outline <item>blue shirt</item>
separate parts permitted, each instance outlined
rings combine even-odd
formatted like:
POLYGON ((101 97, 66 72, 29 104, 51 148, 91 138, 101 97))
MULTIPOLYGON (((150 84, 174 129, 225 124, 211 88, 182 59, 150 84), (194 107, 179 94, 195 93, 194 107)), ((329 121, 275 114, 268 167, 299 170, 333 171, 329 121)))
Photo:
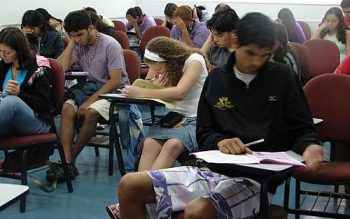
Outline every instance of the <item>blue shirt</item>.
MULTIPOLYGON (((28 69, 23 69, 25 70, 20 70, 16 77, 17 78, 14 78, 14 80, 16 80, 18 83, 20 87, 23 82, 28 71, 26 70, 28 69)), ((10 67, 7 72, 3 83, 3 86, 2 90, 5 91, 5 88, 9 80, 13 79, 12 76, 13 76, 12 68, 10 67)))

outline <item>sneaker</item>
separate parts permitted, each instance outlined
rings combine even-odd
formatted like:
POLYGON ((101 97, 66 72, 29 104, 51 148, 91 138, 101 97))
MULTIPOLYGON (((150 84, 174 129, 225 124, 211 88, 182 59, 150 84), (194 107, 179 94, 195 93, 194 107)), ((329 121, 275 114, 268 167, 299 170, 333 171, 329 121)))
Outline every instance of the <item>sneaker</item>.
MULTIPOLYGON (((49 166, 51 167, 48 169, 46 177, 47 181, 51 182, 51 183, 57 180, 57 183, 61 183, 65 181, 65 177, 63 169, 63 165, 60 163, 53 163, 49 166)), ((66 165, 68 170, 68 176, 72 179, 73 179, 80 174, 79 173, 75 165, 71 163, 67 163, 66 165)))
POLYGON ((109 215, 111 219, 120 219, 120 209, 119 202, 118 204, 114 204, 112 205, 106 206, 106 210, 109 215))

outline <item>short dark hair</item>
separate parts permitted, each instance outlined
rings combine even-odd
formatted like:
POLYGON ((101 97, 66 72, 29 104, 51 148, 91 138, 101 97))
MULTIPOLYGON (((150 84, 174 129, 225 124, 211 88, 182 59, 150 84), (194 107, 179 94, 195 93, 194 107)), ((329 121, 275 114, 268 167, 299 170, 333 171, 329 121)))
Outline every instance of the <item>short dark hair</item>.
POLYGON ((18 28, 14 27, 6 27, 0 31, 0 44, 3 44, 7 46, 16 51, 16 53, 18 60, 19 66, 22 70, 23 69, 30 63, 34 55, 33 54, 30 49, 29 43, 28 42, 25 36, 22 31, 18 28))
POLYGON ((89 12, 92 12, 96 14, 97 14, 97 13, 96 9, 95 9, 91 7, 86 7, 83 9, 89 12))
POLYGON ((350 7, 350 0, 342 0, 341 5, 340 3, 341 8, 346 8, 350 7))
POLYGON ((126 16, 130 15, 131 16, 134 18, 142 16, 142 9, 141 11, 139 7, 132 7, 134 8, 129 8, 126 13, 126 16))
POLYGON ((80 31, 78 30, 88 29, 91 24, 92 26, 92 22, 88 11, 84 10, 79 10, 71 12, 65 17, 64 22, 64 27, 67 33, 74 31, 75 32, 80 31))
POLYGON ((177 5, 173 3, 167 3, 167 5, 165 7, 164 11, 164 15, 169 17, 173 17, 173 15, 177 7, 177 5))
POLYGON ((232 8, 228 5, 224 3, 221 3, 217 5, 216 6, 214 10, 216 12, 220 10, 230 9, 232 8))
POLYGON ((34 10, 38 12, 44 17, 44 18, 47 23, 49 23, 49 20, 52 19, 56 20, 61 23, 62 23, 62 20, 54 17, 45 9, 43 8, 38 8, 34 10))
POLYGON ((238 39, 240 46, 244 46, 254 44, 262 48, 273 48, 275 44, 275 27, 272 21, 266 16, 260 13, 254 12, 256 13, 249 13, 246 15, 238 22, 236 31, 238 39))
POLYGON ((42 30, 49 29, 51 28, 47 21, 45 19, 43 15, 39 12, 35 10, 29 10, 25 12, 22 18, 21 28, 22 27, 27 27, 25 26, 32 27, 40 27, 42 30))
POLYGON ((239 20, 239 18, 235 11, 232 9, 226 9, 224 10, 219 10, 218 12, 214 13, 212 17, 206 22, 208 29, 213 30, 211 29, 218 31, 219 33, 228 32, 232 31, 236 29, 237 23, 239 20))

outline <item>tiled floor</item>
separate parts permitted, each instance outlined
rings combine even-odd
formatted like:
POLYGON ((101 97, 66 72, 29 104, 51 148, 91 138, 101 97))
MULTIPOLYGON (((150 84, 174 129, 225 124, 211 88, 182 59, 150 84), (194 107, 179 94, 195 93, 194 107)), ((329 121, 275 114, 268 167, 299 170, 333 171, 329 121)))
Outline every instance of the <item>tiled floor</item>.
MULTIPOLYGON (((19 203, 14 204, 0 213, 0 219, 6 219, 8 218, 15 219, 19 218, 24 219, 39 219, 44 218, 55 219, 68 218, 66 219, 87 218, 109 218, 105 210, 106 205, 117 202, 117 188, 120 177, 119 171, 116 162, 113 176, 108 175, 108 149, 100 149, 100 157, 96 157, 93 148, 87 146, 77 159, 77 165, 80 175, 73 181, 74 193, 68 193, 65 184, 59 184, 56 190, 51 193, 46 193, 39 189, 31 182, 29 184, 30 188, 30 192, 27 197, 27 209, 25 213, 19 213, 19 203)), ((284 187, 281 186, 274 197, 273 202, 282 205, 283 199, 283 193, 284 187)), ((30 174, 45 182, 45 177, 46 169, 30 174)), ((2 178, 0 178, 0 183, 19 183, 19 181, 2 178)), ((58 159, 57 153, 50 159, 54 161, 58 159)), ((315 217, 301 217, 306 219, 317 218, 315 217)), ((317 187, 317 189, 327 189, 327 187, 317 187)), ((290 199, 292 203, 293 195, 292 190, 290 199)), ((0 151, 0 159, 3 159, 3 155, 0 151)), ((289 216, 290 219, 295 216, 289 216)))
MULTIPOLYGON (((36 219, 44 218, 57 219, 65 218, 69 219, 84 218, 109 218, 104 208, 108 204, 116 202, 117 187, 120 176, 119 172, 115 163, 115 170, 113 176, 109 176, 107 167, 108 157, 108 153, 107 149, 100 149, 100 157, 96 157, 93 148, 86 147, 77 160, 77 166, 81 175, 77 179, 73 181, 74 193, 68 193, 65 184, 60 184, 54 192, 50 193, 45 193, 30 182, 30 192, 27 198, 27 209, 25 213, 19 213, 19 202, 0 212, 0 219, 10 218, 15 219, 19 218, 27 219, 31 218, 36 219)), ((281 186, 274 197, 273 203, 282 204, 283 185, 281 186)), ((45 181, 45 176, 46 170, 42 170, 31 174, 34 176, 45 181)), ((0 183, 20 183, 18 181, 0 178, 0 183)), ((56 154, 51 160, 57 160, 56 154)), ((310 219, 316 217, 303 217, 310 219)), ((288 218, 294 218, 292 215, 288 218)), ((2 155, 1 153, 0 160, 2 155)))

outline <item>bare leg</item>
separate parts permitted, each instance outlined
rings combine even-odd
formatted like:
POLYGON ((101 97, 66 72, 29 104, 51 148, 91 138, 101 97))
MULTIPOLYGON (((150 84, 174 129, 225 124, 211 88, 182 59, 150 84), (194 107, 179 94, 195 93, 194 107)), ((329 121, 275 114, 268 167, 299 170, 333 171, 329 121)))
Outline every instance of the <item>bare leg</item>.
POLYGON ((121 218, 136 218, 140 219, 145 218, 146 213, 145 210, 145 203, 152 203, 156 202, 154 190, 152 181, 149 175, 145 172, 137 172, 135 173, 129 173, 121 178, 119 186, 119 193, 118 193, 120 208, 121 218))
POLYGON ((200 197, 193 200, 186 206, 185 211, 184 218, 187 219, 213 219, 217 218, 217 211, 216 209, 209 200, 205 199, 205 198, 200 197))
POLYGON ((162 149, 162 148, 164 141, 161 141, 150 138, 146 138, 143 143, 144 144, 143 147, 142 153, 139 164, 138 168, 138 172, 139 171, 149 170, 154 162, 157 158, 162 149))
POLYGON ((88 142, 91 138, 91 137, 95 135, 97 122, 101 116, 100 115, 96 110, 90 108, 85 114, 84 119, 83 125, 80 129, 79 134, 73 149, 73 154, 74 160, 75 160, 77 156, 83 148, 88 142))
POLYGON ((175 162, 178 157, 185 149, 183 145, 179 140, 175 139, 170 139, 165 142, 165 143, 162 148, 160 153, 157 158, 152 165, 150 169, 154 170, 155 169, 169 168, 174 166, 175 162))
POLYGON ((73 160, 72 151, 72 146, 75 133, 75 123, 76 115, 77 115, 72 105, 67 103, 65 103, 62 108, 61 123, 60 127, 61 143, 63 147, 65 155, 67 161, 71 161, 73 160))

